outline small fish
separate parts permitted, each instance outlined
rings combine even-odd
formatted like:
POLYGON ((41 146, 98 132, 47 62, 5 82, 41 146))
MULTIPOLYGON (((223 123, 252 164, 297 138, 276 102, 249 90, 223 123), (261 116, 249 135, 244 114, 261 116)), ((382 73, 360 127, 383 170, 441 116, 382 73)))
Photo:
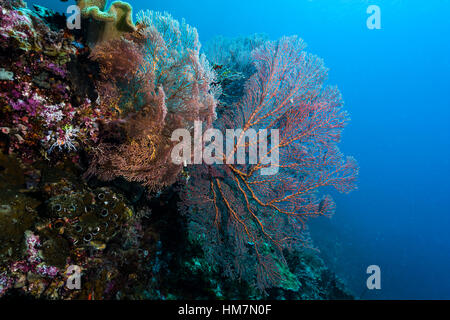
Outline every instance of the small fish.
POLYGON ((89 244, 96 249, 100 251, 104 250, 106 248, 106 244, 102 242, 98 241, 90 241, 90 243, 89 244))
POLYGON ((84 45, 81 43, 76 41, 72 41, 72 45, 73 45, 79 49, 84 49, 84 45))

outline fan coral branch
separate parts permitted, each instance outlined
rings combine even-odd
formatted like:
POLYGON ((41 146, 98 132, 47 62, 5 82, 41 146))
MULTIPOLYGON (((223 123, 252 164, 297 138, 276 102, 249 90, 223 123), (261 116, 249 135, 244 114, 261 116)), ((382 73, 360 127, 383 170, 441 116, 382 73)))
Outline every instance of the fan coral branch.
POLYGON ((154 86, 164 88, 168 110, 182 115, 187 120, 191 121, 199 119, 210 125, 214 119, 216 103, 210 92, 210 84, 215 81, 215 74, 204 55, 200 55, 200 45, 197 30, 187 24, 184 20, 180 23, 169 14, 150 11, 138 13, 138 22, 143 28, 142 32, 147 38, 145 56, 146 64, 142 67, 154 73, 154 86))
POLYGON ((93 50, 91 58, 99 62, 105 80, 98 88, 102 94, 101 109, 118 110, 117 121, 106 123, 100 136, 100 142, 94 153, 92 163, 86 175, 95 175, 106 181, 121 176, 130 181, 139 182, 148 187, 151 192, 173 183, 182 167, 171 162, 171 154, 175 143, 170 140, 173 130, 181 128, 191 128, 194 120, 202 120, 210 126, 215 118, 216 100, 210 92, 210 83, 214 81, 215 75, 205 56, 199 56, 200 46, 196 30, 183 21, 181 25, 169 15, 150 12, 139 14, 139 24, 137 32, 99 44, 93 50))
POLYGON ((319 197, 319 189, 331 185, 341 192, 348 192, 355 188, 357 165, 353 158, 343 156, 336 145, 348 120, 348 115, 342 108, 343 103, 339 92, 336 88, 323 85, 327 75, 322 60, 304 51, 305 45, 301 39, 290 37, 267 43, 253 51, 252 55, 257 71, 247 83, 244 97, 214 124, 222 130, 229 128, 243 128, 242 132, 237 136, 237 142, 228 154, 218 154, 225 165, 197 166, 190 169, 191 178, 185 194, 184 207, 191 219, 194 229, 206 235, 204 246, 212 259, 224 265, 231 275, 238 275, 246 279, 254 279, 258 286, 263 289, 280 281, 280 264, 284 263, 283 249, 299 245, 308 245, 305 224, 308 218, 332 214, 335 206, 330 196, 319 197), (256 164, 242 165, 230 164, 240 148, 247 148, 256 141, 246 139, 246 132, 253 129, 268 132, 279 130, 279 141, 271 138, 267 148, 259 148, 259 158, 256 164), (271 168, 266 159, 278 151, 280 158, 279 164, 271 168), (260 173, 266 169, 266 176, 260 173))
POLYGON ((175 115, 167 115, 167 110, 164 103, 163 91, 158 95, 146 110, 127 118, 121 123, 112 123, 108 125, 111 131, 119 131, 123 132, 124 143, 109 142, 104 136, 102 141, 97 148, 87 175, 96 174, 100 179, 108 181, 120 176, 130 181, 136 181, 147 187, 151 191, 157 191, 161 188, 173 184, 182 167, 171 163, 170 157, 173 144, 170 140, 171 130, 180 125, 175 115), (111 126, 118 125, 119 129, 111 126))

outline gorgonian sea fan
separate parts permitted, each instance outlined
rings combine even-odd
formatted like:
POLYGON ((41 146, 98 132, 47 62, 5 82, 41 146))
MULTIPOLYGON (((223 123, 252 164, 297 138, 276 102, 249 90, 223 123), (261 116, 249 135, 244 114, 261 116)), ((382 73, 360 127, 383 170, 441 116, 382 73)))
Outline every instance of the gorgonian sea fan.
POLYGON ((232 39, 221 36, 217 36, 211 39, 203 48, 203 49, 211 63, 217 66, 226 66, 237 71, 248 73, 249 69, 253 69, 253 65, 251 56, 251 52, 269 40, 267 35, 263 34, 252 34, 254 35, 232 39))
POLYGON ((249 129, 279 130, 279 143, 270 143, 266 154, 260 154, 257 164, 247 165, 226 164, 201 165, 189 167, 190 178, 185 190, 182 207, 189 217, 192 231, 203 245, 206 255, 214 263, 223 267, 228 274, 252 281, 262 290, 281 281, 282 266, 286 263, 283 256, 283 250, 295 246, 304 246, 308 241, 305 222, 311 217, 333 214, 335 206, 330 196, 319 194, 323 187, 332 186, 341 192, 348 192, 354 189, 358 172, 357 162, 351 157, 345 157, 337 147, 341 133, 349 119, 348 114, 343 109, 343 102, 338 88, 325 85, 327 71, 321 59, 304 51, 305 43, 297 37, 285 37, 277 41, 269 42, 253 51, 252 56, 257 71, 247 82, 244 95, 239 103, 228 107, 228 111, 213 125, 223 131, 229 128, 239 128, 243 129, 231 154, 222 155, 225 164, 225 156, 233 158, 238 147, 246 147, 257 142, 242 138, 249 129), (259 171, 269 166, 264 159, 277 149, 279 153, 279 167, 274 175, 261 175, 259 171))
POLYGON ((104 80, 99 84, 100 103, 104 108, 118 110, 118 119, 105 124, 100 131, 98 144, 94 150, 92 159, 86 176, 95 175, 103 180, 109 181, 121 176, 129 181, 138 182, 147 187, 149 191, 157 191, 174 183, 182 168, 180 164, 176 165, 169 159, 174 143, 169 139, 173 131, 179 128, 191 128, 195 120, 201 120, 210 125, 215 118, 216 99, 210 92, 210 83, 214 81, 214 73, 205 57, 199 54, 200 46, 196 29, 183 22, 179 23, 168 14, 150 11, 142 11, 138 16, 138 27, 136 32, 97 45, 90 57, 99 62, 104 80))
POLYGON ((139 12, 137 16, 139 27, 146 40, 145 51, 145 59, 146 63, 142 66, 146 71, 154 74, 154 85, 156 89, 160 87, 164 90, 168 111, 180 114, 188 123, 198 119, 204 121, 210 125, 215 117, 216 102, 211 90, 210 84, 215 82, 215 74, 208 61, 204 55, 200 54, 200 44, 197 30, 186 23, 184 19, 180 22, 176 20, 169 14, 147 10, 139 12))

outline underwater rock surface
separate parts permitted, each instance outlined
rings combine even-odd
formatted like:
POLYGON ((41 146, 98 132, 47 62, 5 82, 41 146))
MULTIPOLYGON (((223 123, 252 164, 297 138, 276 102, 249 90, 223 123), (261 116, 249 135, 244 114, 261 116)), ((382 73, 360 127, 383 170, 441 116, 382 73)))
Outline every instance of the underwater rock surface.
MULTIPOLYGON (((117 0, 106 13, 104 1, 79 1, 86 24, 98 25, 99 21, 105 25, 93 44, 93 38, 76 31, 65 29, 65 17, 39 6, 29 8, 21 1, 0 0, 0 295, 3 299, 21 297, 54 299, 353 299, 344 284, 327 268, 314 250, 297 247, 284 253, 286 261, 278 266, 281 280, 277 284, 262 291, 246 280, 226 276, 224 268, 212 263, 208 253, 191 232, 189 219, 179 211, 180 191, 191 177, 189 171, 181 166, 166 165, 172 146, 169 138, 172 129, 181 126, 190 127, 195 116, 209 125, 242 96, 244 84, 256 71, 249 61, 249 55, 241 57, 244 62, 216 60, 211 67, 200 52, 196 30, 184 24, 177 26, 190 37, 190 43, 178 43, 181 54, 168 58, 172 51, 140 53, 141 48, 164 40, 155 27, 149 35, 143 26, 150 21, 161 23, 172 17, 152 15, 134 25, 129 4, 117 0), (70 275, 65 271, 72 265, 80 266, 82 273, 82 286, 80 290, 71 290, 65 285, 70 275), (130 48, 130 55, 124 58, 104 55, 108 48, 103 41, 112 41, 130 48), (160 88, 173 85, 167 96, 160 88), (169 70, 178 70, 179 74, 165 77, 169 70), (162 57, 171 60, 170 68, 162 62, 162 57), (159 64, 161 69, 156 77, 153 68, 159 64), (146 153, 145 164, 137 156, 146 153), (145 64, 146 73, 141 73, 140 63, 145 64), (125 74, 122 70, 134 70, 133 74, 125 74)), ((249 48, 267 39, 258 37, 251 40, 249 48)))

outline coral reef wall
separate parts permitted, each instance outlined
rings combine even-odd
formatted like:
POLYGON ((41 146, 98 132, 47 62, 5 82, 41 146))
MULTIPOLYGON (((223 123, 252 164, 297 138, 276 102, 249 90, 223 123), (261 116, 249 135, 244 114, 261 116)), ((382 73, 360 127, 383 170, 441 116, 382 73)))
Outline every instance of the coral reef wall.
POLYGON ((197 30, 167 13, 141 11, 134 20, 131 4, 116 0, 107 8, 104 0, 79 0, 83 30, 68 30, 65 16, 37 5, 29 7, 22 1, 0 0, 0 298, 21 297, 55 299, 259 299, 313 299, 352 298, 343 285, 308 246, 305 222, 308 217, 330 214, 334 206, 330 198, 320 194, 318 187, 333 186, 344 193, 353 189, 357 170, 355 162, 339 153, 336 144, 347 119, 338 90, 324 85, 325 73, 321 60, 304 52, 303 42, 295 37, 272 41, 263 36, 233 40, 220 38, 202 51, 197 30), (289 164, 268 181, 256 174, 263 166, 182 165, 174 163, 171 158, 176 143, 170 138, 175 129, 184 129, 193 134, 195 121, 202 121, 204 130, 214 127, 223 130, 229 127, 281 129, 282 160, 289 164), (81 270, 82 288, 74 291, 66 286, 71 265, 81 270))

